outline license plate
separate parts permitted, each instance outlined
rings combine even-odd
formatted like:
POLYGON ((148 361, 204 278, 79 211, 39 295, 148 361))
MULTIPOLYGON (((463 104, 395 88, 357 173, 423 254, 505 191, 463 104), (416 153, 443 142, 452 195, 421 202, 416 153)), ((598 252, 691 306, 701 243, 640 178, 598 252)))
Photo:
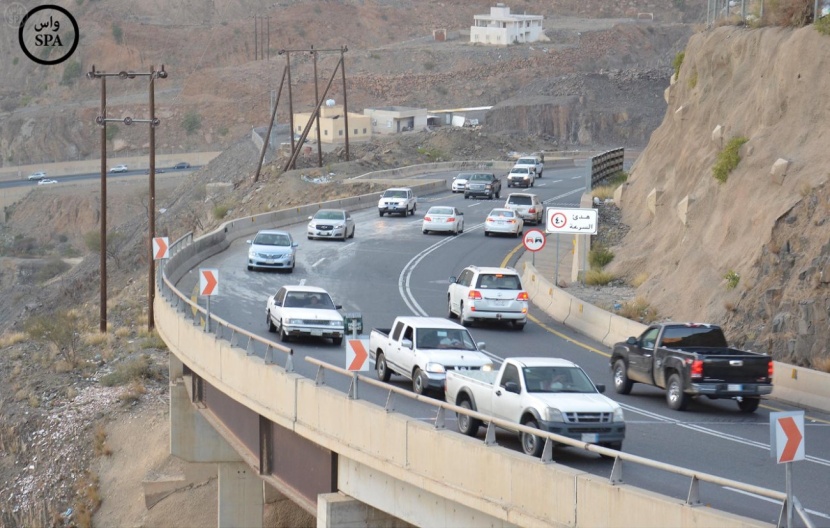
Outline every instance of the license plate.
POLYGON ((318 235, 321 236, 330 236, 330 233, 328 232, 319 232, 318 235))
POLYGON ((740 384, 728 384, 726 389, 730 392, 738 392, 743 390, 743 386, 740 384))
POLYGON ((500 221, 500 220, 496 222, 499 225, 504 225, 505 223, 504 221, 500 221))
POLYGON ((597 443, 599 439, 598 437, 598 433, 583 433, 581 436, 581 441, 588 443, 597 443))
POLYGON ((493 300, 493 305, 495 306, 502 307, 506 305, 505 301, 501 300, 495 300, 494 302, 493 300))
POLYGON ((322 336, 323 332, 322 330, 316 329, 312 329, 311 331, 311 335, 314 336, 322 336))
POLYGON ((265 262, 267 264, 274 264, 275 261, 272 259, 266 259, 265 262))

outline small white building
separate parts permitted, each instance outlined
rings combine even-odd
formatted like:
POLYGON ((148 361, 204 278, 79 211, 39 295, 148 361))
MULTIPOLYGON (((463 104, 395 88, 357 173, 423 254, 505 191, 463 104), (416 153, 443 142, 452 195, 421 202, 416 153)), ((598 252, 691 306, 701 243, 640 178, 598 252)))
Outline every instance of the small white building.
POLYGON ((367 108, 364 109, 363 114, 371 119, 371 129, 373 134, 380 135, 385 135, 417 130, 424 128, 427 124, 427 108, 415 108, 395 106, 387 106, 389 107, 367 108))
POLYGON ((540 15, 519 15, 510 13, 510 8, 499 2, 495 7, 490 7, 490 15, 474 15, 474 23, 470 31, 470 42, 492 45, 507 45, 515 43, 529 43, 544 40, 543 21, 544 17, 540 15))

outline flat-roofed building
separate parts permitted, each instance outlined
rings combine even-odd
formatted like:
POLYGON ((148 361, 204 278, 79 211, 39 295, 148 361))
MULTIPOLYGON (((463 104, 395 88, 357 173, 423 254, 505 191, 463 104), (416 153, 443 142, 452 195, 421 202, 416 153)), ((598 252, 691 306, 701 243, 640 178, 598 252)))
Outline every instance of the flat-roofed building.
MULTIPOLYGON (((320 111, 320 120, 321 142, 326 143, 345 143, 346 135, 343 105, 333 105, 331 106, 321 106, 320 111)), ((371 117, 362 114, 348 112, 349 141, 365 141, 371 139, 372 135, 371 117)), ((313 116, 313 112, 300 112, 294 114, 294 134, 301 134, 309 120, 313 116)), ((312 123, 307 139, 316 144, 316 123, 312 123)))
POLYGON ((510 14, 510 8, 499 2, 495 7, 490 7, 490 15, 474 15, 474 24, 470 30, 470 42, 492 45, 507 45, 517 43, 528 43, 546 39, 544 38, 543 21, 544 17, 540 15, 510 14))

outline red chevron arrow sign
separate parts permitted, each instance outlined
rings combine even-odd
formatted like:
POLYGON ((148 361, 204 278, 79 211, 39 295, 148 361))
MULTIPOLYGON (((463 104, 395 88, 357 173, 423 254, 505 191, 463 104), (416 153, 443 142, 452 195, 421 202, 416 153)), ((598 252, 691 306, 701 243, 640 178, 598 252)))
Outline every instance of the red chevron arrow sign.
POLYGON ((352 371, 369 371, 368 351, 369 344, 368 339, 347 339, 346 354, 346 360, 347 370, 352 371))
POLYGON ((200 284, 200 295, 207 296, 216 295, 219 293, 218 280, 218 269, 203 269, 199 268, 200 284))
POLYGON ((154 260, 166 259, 169 258, 169 250, 168 237, 156 237, 152 239, 153 247, 153 256, 154 260))
POLYGON ((786 463, 805 459, 804 432, 804 411, 793 411, 791 412, 776 412, 770 413, 771 436, 771 455, 780 463, 786 463))

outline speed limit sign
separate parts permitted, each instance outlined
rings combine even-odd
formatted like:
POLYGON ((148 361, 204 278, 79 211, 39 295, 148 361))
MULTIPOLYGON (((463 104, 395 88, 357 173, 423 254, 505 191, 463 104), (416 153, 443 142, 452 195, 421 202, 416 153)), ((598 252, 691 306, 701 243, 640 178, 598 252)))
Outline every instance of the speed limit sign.
POLYGON ((530 229, 524 234, 523 241, 524 247, 529 251, 536 252, 542 249, 545 245, 546 240, 545 233, 538 229, 530 229))

